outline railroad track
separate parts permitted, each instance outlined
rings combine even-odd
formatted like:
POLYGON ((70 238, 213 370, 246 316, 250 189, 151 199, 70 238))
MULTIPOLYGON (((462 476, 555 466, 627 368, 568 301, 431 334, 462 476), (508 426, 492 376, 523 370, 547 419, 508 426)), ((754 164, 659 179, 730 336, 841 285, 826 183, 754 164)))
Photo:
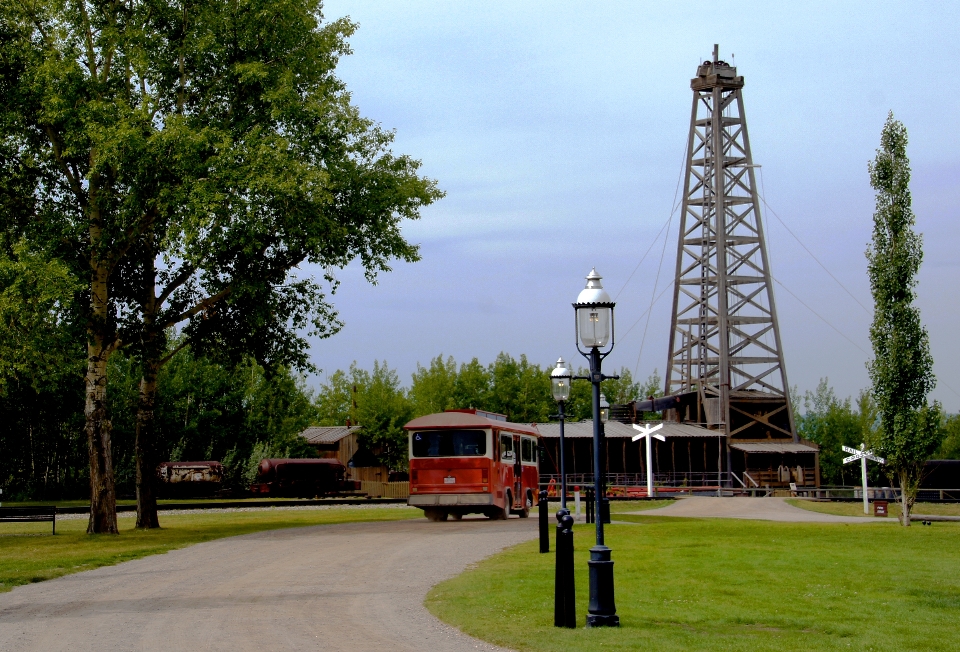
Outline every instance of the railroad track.
MULTIPOLYGON (((363 498, 299 499, 255 500, 227 500, 165 503, 157 504, 160 511, 177 510, 223 509, 301 506, 364 505, 379 504, 385 505, 396 504, 406 504, 406 499, 400 498, 363 498)), ((58 507, 57 514, 82 514, 89 513, 89 507, 82 506, 78 507, 58 507)), ((136 511, 136 505, 117 505, 117 513, 136 511)))

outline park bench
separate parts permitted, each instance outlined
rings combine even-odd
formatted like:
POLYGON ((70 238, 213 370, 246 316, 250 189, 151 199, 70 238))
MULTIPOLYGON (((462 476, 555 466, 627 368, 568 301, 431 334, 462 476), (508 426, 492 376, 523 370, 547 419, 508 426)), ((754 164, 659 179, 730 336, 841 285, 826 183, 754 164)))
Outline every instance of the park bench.
POLYGON ((42 506, 40 507, 0 507, 0 522, 52 522, 52 534, 55 535, 57 510, 56 506, 42 506))

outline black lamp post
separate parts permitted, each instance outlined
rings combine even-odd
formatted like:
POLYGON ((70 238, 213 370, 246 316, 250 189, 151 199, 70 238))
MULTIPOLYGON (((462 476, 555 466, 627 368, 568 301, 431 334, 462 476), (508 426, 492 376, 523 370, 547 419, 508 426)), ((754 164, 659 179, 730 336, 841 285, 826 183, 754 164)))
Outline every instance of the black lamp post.
POLYGON ((565 401, 569 399, 570 393, 570 386, 572 379, 572 373, 561 356, 557 361, 555 369, 551 371, 552 394, 558 405, 558 414, 560 429, 560 437, 559 468, 561 479, 561 509, 567 514, 567 485, 566 481, 564 428, 565 415, 564 411, 565 401))
POLYGON ((617 376, 604 376, 601 371, 602 360, 611 352, 614 345, 614 326, 613 313, 615 304, 600 284, 601 278, 594 268, 587 277, 587 284, 574 304, 578 351, 589 361, 590 374, 588 378, 592 382, 593 429, 594 485, 596 544, 590 551, 589 572, 589 600, 586 627, 619 626, 619 618, 615 608, 613 564, 610 550, 604 543, 602 510, 604 469, 601 464, 601 416, 601 399, 600 388, 602 380, 617 376))

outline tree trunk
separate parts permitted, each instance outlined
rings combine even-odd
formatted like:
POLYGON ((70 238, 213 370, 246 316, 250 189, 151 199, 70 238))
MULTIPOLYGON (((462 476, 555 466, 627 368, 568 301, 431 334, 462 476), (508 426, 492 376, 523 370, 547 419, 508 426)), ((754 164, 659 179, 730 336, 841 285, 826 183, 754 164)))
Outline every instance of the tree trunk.
POLYGON ((160 528, 157 510, 155 439, 154 433, 157 367, 156 360, 144 360, 143 378, 141 379, 136 424, 136 470, 137 528, 160 528))
POLYGON ((108 300, 107 271, 102 261, 93 260, 91 288, 91 323, 88 330, 88 363, 86 375, 85 428, 87 436, 90 468, 91 503, 87 532, 117 534, 116 499, 111 447, 111 435, 112 425, 107 415, 106 402, 107 362, 114 345, 114 341, 106 342, 108 300))
POLYGON ((160 527, 157 510, 157 499, 155 413, 157 378, 162 351, 160 345, 162 339, 156 331, 157 300, 155 286, 156 273, 154 253, 149 246, 144 262, 143 313, 143 354, 142 371, 136 421, 135 463, 136 467, 137 528, 150 529, 160 527))
POLYGON ((911 524, 910 515, 916 496, 916 483, 912 482, 910 475, 907 470, 903 470, 898 473, 899 477, 901 493, 900 494, 900 502, 901 510, 900 521, 901 525, 909 527, 911 524))

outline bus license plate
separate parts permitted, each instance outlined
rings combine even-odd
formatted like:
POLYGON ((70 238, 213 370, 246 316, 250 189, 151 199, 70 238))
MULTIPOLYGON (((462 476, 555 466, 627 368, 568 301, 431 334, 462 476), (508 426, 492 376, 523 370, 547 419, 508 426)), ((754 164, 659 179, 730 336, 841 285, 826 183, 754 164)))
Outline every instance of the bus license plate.
POLYGON ((456 481, 455 477, 449 476, 444 478, 444 483, 447 484, 452 484, 456 481))

